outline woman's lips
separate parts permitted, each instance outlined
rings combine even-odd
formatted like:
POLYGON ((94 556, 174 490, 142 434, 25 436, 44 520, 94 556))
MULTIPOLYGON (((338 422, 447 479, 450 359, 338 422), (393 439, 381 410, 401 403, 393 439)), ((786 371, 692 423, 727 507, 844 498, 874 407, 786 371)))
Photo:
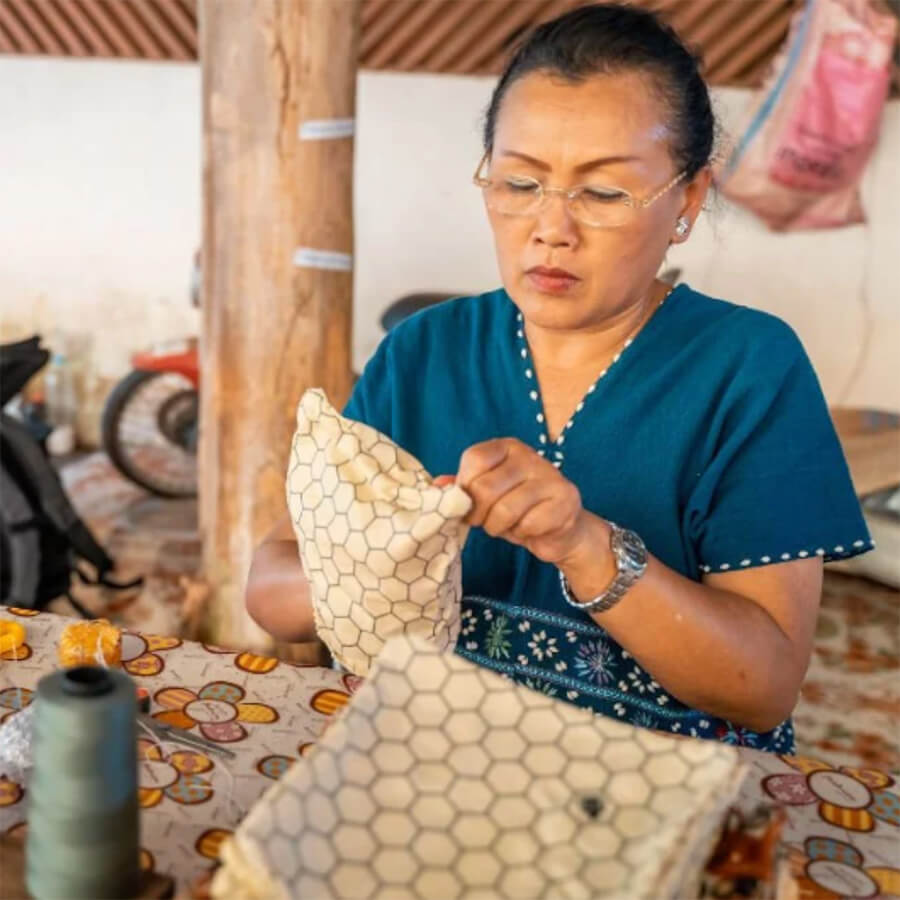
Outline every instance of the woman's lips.
POLYGON ((565 293, 572 289, 580 280, 577 276, 563 269, 543 267, 535 267, 525 272, 532 285, 542 292, 554 294, 560 294, 565 293))

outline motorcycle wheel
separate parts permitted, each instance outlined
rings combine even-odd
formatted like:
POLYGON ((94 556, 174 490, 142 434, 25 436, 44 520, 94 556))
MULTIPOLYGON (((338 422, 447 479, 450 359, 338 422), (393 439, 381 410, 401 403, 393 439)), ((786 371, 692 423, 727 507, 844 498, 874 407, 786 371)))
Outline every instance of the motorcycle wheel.
POLYGON ((114 387, 104 406, 101 428, 103 446, 114 465, 125 477, 158 496, 182 498, 196 496, 197 490, 196 444, 199 425, 198 394, 192 383, 185 377, 176 373, 134 369, 114 387))

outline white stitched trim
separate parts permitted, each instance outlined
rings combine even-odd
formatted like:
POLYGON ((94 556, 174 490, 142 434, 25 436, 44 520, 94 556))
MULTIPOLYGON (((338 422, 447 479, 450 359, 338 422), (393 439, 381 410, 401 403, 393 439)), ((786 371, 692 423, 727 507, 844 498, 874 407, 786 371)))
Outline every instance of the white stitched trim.
MULTIPOLYGON (((840 556, 848 555, 854 549, 859 549, 867 546, 875 548, 875 541, 870 539, 868 541, 860 539, 853 542, 851 549, 841 544, 835 546, 834 550, 830 552, 821 547, 814 551, 804 550, 799 551, 795 554, 785 552, 775 557, 768 555, 761 556, 759 559, 762 564, 768 564, 774 561, 790 561, 794 556, 805 559, 813 555, 820 557, 825 557, 825 561, 830 561, 840 556)), ((708 573, 714 570, 723 571, 728 571, 736 566, 730 563, 723 563, 714 566, 704 563, 698 566, 701 571, 708 573)), ((752 559, 744 558, 739 563, 740 568, 752 565, 752 559)))
MULTIPOLYGON (((520 345, 520 354, 522 359, 526 361, 526 366, 530 363, 528 346, 524 328, 524 317, 520 310, 516 315, 516 337, 520 345)), ((602 371, 596 380, 588 388, 585 397, 594 392, 599 381, 606 376, 610 368, 619 361, 624 352, 633 342, 637 335, 632 335, 625 342, 608 367, 602 371)), ((573 427, 575 417, 583 410, 585 403, 584 397, 578 404, 572 417, 564 426, 554 444, 561 446, 564 442, 564 432, 573 427)), ((540 392, 532 390, 529 395, 534 402, 541 403, 540 392)), ((549 443, 545 428, 538 436, 541 444, 549 443)), ((675 289, 674 285, 662 299, 657 310, 664 304, 675 289)), ((533 379, 533 370, 529 367, 525 367, 525 375, 528 380, 533 379)), ((539 424, 544 424, 544 416, 542 412, 535 417, 539 424)))

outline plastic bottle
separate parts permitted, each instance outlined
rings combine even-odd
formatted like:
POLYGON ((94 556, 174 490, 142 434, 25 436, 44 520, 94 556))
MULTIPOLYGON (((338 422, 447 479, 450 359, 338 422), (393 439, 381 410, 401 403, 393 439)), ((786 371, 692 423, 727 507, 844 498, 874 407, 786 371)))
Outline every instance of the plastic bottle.
POLYGON ((53 357, 50 367, 45 376, 44 387, 47 419, 53 431, 48 442, 48 450, 54 455, 64 455, 74 450, 75 438, 75 425, 77 413, 77 400, 72 370, 64 354, 56 353, 53 357))

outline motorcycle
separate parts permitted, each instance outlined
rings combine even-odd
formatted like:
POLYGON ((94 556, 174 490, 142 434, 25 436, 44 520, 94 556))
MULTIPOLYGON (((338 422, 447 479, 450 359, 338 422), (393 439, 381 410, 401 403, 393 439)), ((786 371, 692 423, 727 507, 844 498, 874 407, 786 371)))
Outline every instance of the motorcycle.
POLYGON ((199 355, 197 338, 162 344, 152 349, 134 354, 131 359, 132 371, 116 385, 105 403, 101 423, 102 445, 116 468, 130 480, 159 496, 180 498, 197 496, 197 448, 199 425, 199 355))
MULTIPOLYGON (((200 384, 198 339, 190 338, 136 353, 131 357, 132 371, 116 385, 105 403, 101 422, 102 444, 113 464, 128 479, 159 496, 174 498, 194 497, 197 492, 197 446, 199 427, 199 390, 200 384)), ((411 294, 398 299, 385 310, 379 322, 387 332, 405 318, 421 309, 454 296, 450 294, 411 294)))

